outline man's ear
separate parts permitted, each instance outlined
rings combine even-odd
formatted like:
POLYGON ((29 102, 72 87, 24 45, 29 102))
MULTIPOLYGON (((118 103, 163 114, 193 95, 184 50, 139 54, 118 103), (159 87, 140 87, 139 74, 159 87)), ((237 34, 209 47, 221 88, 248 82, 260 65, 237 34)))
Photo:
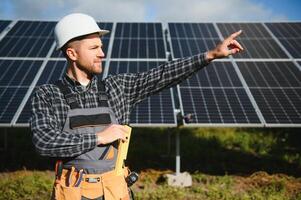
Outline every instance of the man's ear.
POLYGON ((71 47, 68 47, 65 52, 66 52, 66 54, 70 60, 74 61, 77 60, 77 53, 75 49, 71 47))

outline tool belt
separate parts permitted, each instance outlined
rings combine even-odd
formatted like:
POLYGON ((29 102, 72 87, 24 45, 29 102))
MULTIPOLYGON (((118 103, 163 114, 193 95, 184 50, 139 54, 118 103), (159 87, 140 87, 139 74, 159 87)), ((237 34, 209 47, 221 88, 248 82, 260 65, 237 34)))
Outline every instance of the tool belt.
POLYGON ((129 191, 125 179, 128 175, 128 170, 126 167, 125 170, 124 175, 116 175, 115 171, 111 171, 101 174, 86 174, 81 170, 76 172, 75 168, 70 169, 72 170, 63 169, 60 177, 57 177, 55 181, 53 195, 53 199, 58 200, 75 200, 90 199, 88 200, 100 199, 111 200, 130 200, 129 191))

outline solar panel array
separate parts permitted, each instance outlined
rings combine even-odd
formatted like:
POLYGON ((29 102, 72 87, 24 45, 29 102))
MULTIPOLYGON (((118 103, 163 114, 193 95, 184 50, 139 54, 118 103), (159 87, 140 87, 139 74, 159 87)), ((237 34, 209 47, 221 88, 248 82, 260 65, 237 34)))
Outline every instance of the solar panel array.
POLYGON ((228 59, 218 60, 199 72, 189 79, 178 85, 178 91, 180 98, 182 113, 183 115, 192 114, 193 118, 187 126, 300 126, 301 118, 301 96, 300 92, 301 86, 300 61, 298 60, 300 51, 300 37, 301 23, 198 23, 169 23, 170 40, 172 48, 172 57, 175 59, 184 56, 190 56, 198 52, 203 52, 209 50, 221 40, 225 38, 235 31, 243 30, 243 34, 237 39, 246 50, 239 54, 232 56, 228 59))
MULTIPOLYGON (((167 56, 169 50, 172 60, 197 54, 211 49, 233 32, 242 29, 243 33, 237 40, 247 49, 242 53, 235 56, 215 61, 188 79, 177 85, 175 89, 167 89, 139 103, 132 112, 130 122, 132 126, 176 126, 177 122, 174 109, 179 108, 183 115, 192 114, 192 120, 184 126, 274 126, 301 127, 301 22, 295 22, 280 23, 168 23, 164 29, 162 23, 99 23, 99 27, 112 31, 102 38, 103 46, 106 57, 104 64, 104 73, 98 76, 103 78, 109 75, 127 73, 140 73, 151 69, 170 60, 167 56)), ((56 51, 53 30, 56 22, 42 21, 16 21, 0 20, 0 126, 29 126, 28 121, 30 117, 30 98, 35 88, 39 85, 53 83, 64 75, 67 65, 60 51, 56 51)))

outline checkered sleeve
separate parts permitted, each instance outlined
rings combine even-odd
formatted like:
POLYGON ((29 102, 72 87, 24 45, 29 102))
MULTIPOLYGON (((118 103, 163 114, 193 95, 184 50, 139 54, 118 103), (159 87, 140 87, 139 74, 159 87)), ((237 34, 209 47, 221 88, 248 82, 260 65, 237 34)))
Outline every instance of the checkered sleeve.
POLYGON ((52 108, 53 106, 51 100, 55 94, 51 94, 50 89, 48 88, 39 87, 34 93, 31 104, 32 108, 32 116, 30 120, 30 124, 32 132, 32 140, 35 147, 37 151, 40 155, 54 157, 71 157, 79 155, 92 149, 96 147, 96 133, 83 133, 75 132, 72 134, 62 131, 62 127, 60 127, 58 118, 53 112, 52 108))
POLYGON ((193 57, 185 58, 163 64, 146 72, 134 74, 124 74, 120 79, 121 84, 124 88, 124 93, 128 101, 129 105, 133 106, 141 101, 147 97, 153 94, 157 93, 166 88, 174 86, 189 77, 197 71, 209 64, 206 58, 206 54, 199 54, 193 57))

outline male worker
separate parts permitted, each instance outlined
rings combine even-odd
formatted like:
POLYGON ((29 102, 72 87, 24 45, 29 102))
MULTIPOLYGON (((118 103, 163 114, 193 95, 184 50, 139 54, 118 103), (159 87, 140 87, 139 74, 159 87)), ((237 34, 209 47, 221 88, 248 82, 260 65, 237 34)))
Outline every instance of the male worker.
POLYGON ((32 108, 31 127, 33 135, 32 139, 37 151, 44 156, 55 157, 62 161, 61 165, 57 164, 57 168, 63 168, 63 170, 56 169, 56 178, 53 195, 53 199, 130 199, 124 175, 120 177, 112 174, 117 154, 116 141, 120 139, 126 141, 125 134, 127 130, 123 125, 129 124, 130 112, 136 104, 151 95, 159 92, 165 88, 174 86, 206 66, 213 59, 225 57, 239 52, 243 50, 241 46, 235 39, 242 31, 234 33, 227 38, 214 49, 202 54, 191 57, 170 62, 159 66, 146 72, 134 74, 120 74, 106 77, 102 82, 94 75, 102 73, 102 60, 105 56, 102 50, 103 45, 100 37, 109 31, 100 29, 93 18, 84 14, 76 13, 65 16, 57 24, 54 31, 56 40, 57 48, 63 51, 68 63, 65 76, 54 84, 41 85, 35 92, 32 99, 32 108))

